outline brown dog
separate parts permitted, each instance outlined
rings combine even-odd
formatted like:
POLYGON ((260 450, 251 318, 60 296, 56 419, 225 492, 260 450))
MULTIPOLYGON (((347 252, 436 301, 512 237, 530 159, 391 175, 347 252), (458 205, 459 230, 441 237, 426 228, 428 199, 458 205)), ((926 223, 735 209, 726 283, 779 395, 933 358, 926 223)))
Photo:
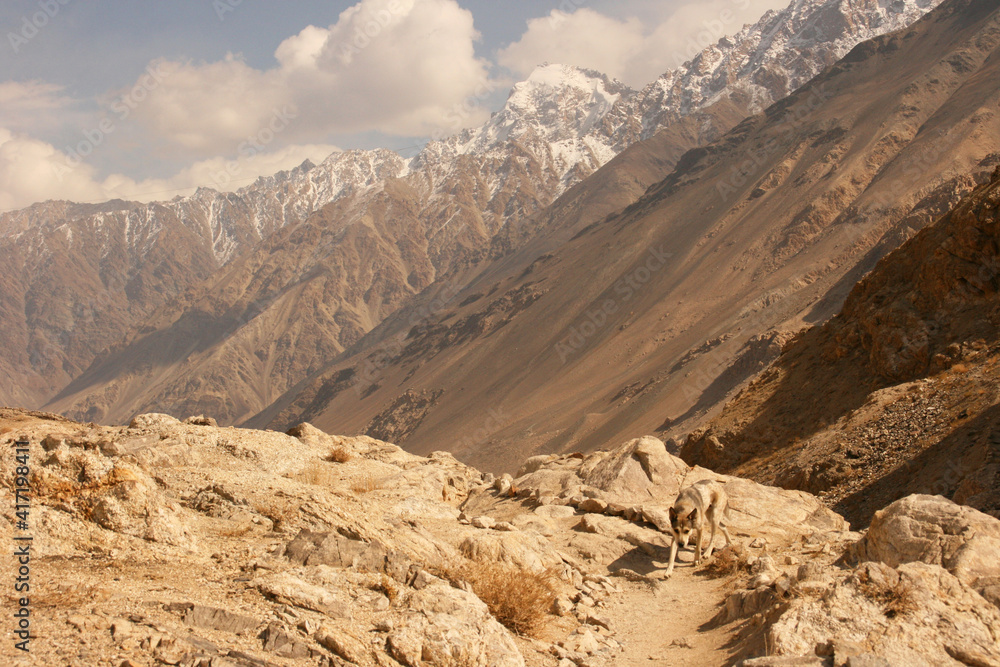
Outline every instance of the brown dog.
POLYGON ((732 541, 727 529, 722 523, 728 506, 728 497, 721 483, 709 480, 702 480, 681 491, 669 512, 670 518, 670 528, 673 536, 667 573, 672 574, 679 545, 687 547, 693 533, 698 531, 695 565, 702 563, 706 527, 710 526, 711 532, 705 557, 711 557, 717 529, 721 529, 726 539, 726 546, 730 545, 732 541))

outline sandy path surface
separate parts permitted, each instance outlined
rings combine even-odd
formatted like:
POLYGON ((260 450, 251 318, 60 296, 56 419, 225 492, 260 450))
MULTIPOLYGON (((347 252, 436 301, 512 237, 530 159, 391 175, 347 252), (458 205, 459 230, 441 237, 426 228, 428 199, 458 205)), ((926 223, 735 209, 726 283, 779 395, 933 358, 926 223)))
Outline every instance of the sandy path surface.
POLYGON ((725 645, 731 641, 732 626, 728 625, 715 627, 711 622, 719 610, 720 601, 725 599, 729 585, 726 579, 713 579, 696 572, 690 565, 680 564, 670 579, 653 583, 621 581, 622 594, 609 598, 605 612, 611 620, 625 651, 614 661, 617 667, 649 666, 700 667, 731 664, 734 652, 725 645), (652 626, 649 619, 656 619, 652 626))

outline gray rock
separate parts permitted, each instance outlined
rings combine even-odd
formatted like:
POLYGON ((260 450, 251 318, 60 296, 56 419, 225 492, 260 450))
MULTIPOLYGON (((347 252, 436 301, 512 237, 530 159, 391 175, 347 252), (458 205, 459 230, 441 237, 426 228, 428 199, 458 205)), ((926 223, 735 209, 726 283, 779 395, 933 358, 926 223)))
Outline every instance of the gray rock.
POLYGON ((285 630, 280 623, 271 622, 263 633, 264 645, 265 650, 281 657, 294 659, 309 658, 312 652, 308 645, 300 640, 298 636, 285 630))
POLYGON ((402 554, 376 541, 366 542, 350 539, 336 532, 314 532, 303 529, 284 549, 283 555, 293 562, 309 566, 324 565, 346 568, 352 567, 377 572, 384 572, 398 581, 405 581, 410 569, 411 561, 402 554))
POLYGON ((178 610, 178 606, 183 609, 183 622, 189 626, 210 629, 237 634, 249 631, 261 624, 254 618, 230 612, 226 610, 208 606, 187 603, 182 605, 174 605, 172 610, 178 610))

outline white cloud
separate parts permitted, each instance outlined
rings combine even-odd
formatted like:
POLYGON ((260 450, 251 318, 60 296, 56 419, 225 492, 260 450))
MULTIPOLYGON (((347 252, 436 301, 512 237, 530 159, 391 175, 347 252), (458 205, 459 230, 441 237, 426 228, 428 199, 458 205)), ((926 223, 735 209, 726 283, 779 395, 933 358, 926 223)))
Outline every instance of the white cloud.
POLYGON ((528 74, 538 65, 544 62, 569 64, 594 69, 619 79, 628 79, 629 65, 642 48, 644 37, 643 25, 636 19, 616 20, 587 8, 582 8, 570 14, 557 9, 552 11, 549 16, 530 20, 526 31, 520 40, 501 50, 498 55, 499 63, 523 76, 528 74))
POLYGON ((269 152, 250 151, 236 159, 220 157, 199 161, 167 178, 136 180, 118 173, 100 179, 94 167, 83 162, 77 162, 70 156, 47 143, 0 127, 0 211, 22 208, 35 202, 53 199, 62 199, 80 202, 96 202, 119 198, 146 202, 166 199, 191 193, 198 187, 211 187, 224 191, 232 191, 249 184, 259 176, 266 176, 299 166, 306 158, 318 163, 339 148, 326 144, 292 145, 269 152))
POLYGON ((75 201, 90 201, 100 197, 100 191, 94 180, 94 168, 84 164, 74 170, 68 169, 66 157, 49 144, 0 127, 0 211, 23 207, 35 202, 50 199, 69 199, 75 201))
POLYGON ((676 67, 722 37, 738 33, 745 23, 754 23, 766 10, 785 6, 788 0, 687 0, 681 3, 647 2, 626 2, 625 10, 643 14, 643 21, 634 16, 613 18, 588 7, 574 8, 584 4, 579 0, 568 0, 546 17, 530 20, 522 37, 498 52, 499 63, 524 77, 541 62, 564 63, 597 69, 636 87, 643 86, 668 70, 676 67))
MULTIPOLYGON (((48 199, 95 201, 116 197, 149 201, 186 193, 199 186, 235 189, 260 176, 296 166, 304 159, 321 160, 336 149, 331 140, 369 132, 408 137, 446 135, 487 120, 483 92, 507 84, 490 77, 490 63, 474 55, 478 35, 471 14, 454 0, 359 0, 328 27, 309 26, 279 44, 272 69, 255 69, 238 53, 213 62, 155 60, 134 83, 94 100, 72 99, 61 87, 38 81, 0 83, 0 210, 48 199), (137 181, 133 168, 158 177, 137 181)), ((564 0, 547 16, 530 20, 521 38, 497 53, 497 62, 524 77, 543 61, 568 63, 600 70, 639 87, 724 35, 733 33, 768 9, 785 3, 781 0, 564 0)))
MULTIPOLYGON (((233 153, 239 144, 269 124, 276 111, 291 110, 296 116, 278 139, 278 145, 323 137, 370 131, 406 136, 428 135, 446 123, 445 116, 488 79, 488 64, 474 55, 474 43, 478 38, 471 13, 459 7, 455 0, 364 0, 341 14, 337 23, 327 28, 310 26, 281 43, 274 54, 279 66, 268 70, 255 70, 236 54, 214 63, 158 62, 162 80, 148 91, 147 99, 135 109, 134 118, 159 138, 181 150, 200 157, 233 153)), ((469 117, 470 126, 487 118, 487 110, 469 117)))
POLYGON ((22 132, 33 133, 62 123, 71 122, 76 112, 77 102, 64 94, 61 86, 39 81, 20 82, 16 81, 0 82, 0 126, 22 132))

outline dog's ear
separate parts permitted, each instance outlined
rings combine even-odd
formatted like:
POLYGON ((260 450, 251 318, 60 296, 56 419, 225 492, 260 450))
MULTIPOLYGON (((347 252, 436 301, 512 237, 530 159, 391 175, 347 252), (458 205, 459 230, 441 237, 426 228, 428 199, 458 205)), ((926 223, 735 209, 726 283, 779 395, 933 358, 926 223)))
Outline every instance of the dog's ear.
POLYGON ((691 512, 689 515, 689 520, 694 521, 697 519, 698 512, 698 508, 696 506, 691 512))
POLYGON ((669 510, 669 514, 671 521, 672 521, 676 520, 677 516, 678 516, 675 508, 670 506, 669 510))

